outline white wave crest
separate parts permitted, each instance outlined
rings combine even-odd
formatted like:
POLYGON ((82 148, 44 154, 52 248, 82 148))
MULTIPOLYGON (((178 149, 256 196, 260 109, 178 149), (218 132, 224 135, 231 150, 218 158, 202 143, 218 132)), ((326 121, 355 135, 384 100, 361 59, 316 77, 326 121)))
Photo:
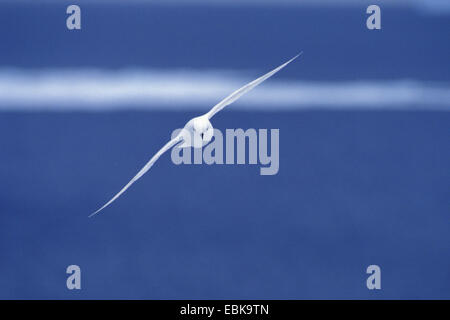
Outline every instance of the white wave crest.
MULTIPOLYGON (((60 111, 81 110, 90 111, 135 109, 152 110, 206 110, 230 93, 258 75, 254 72, 245 74, 229 71, 204 71, 182 70, 165 71, 157 70, 127 70, 117 71, 88 69, 66 70, 22 70, 0 69, 0 110, 43 110, 60 111)), ((272 110, 317 109, 393 109, 450 110, 450 85, 446 83, 431 83, 408 80, 378 81, 314 82, 310 81, 282 80, 278 77, 270 80, 248 94, 233 105, 233 109, 272 110)))

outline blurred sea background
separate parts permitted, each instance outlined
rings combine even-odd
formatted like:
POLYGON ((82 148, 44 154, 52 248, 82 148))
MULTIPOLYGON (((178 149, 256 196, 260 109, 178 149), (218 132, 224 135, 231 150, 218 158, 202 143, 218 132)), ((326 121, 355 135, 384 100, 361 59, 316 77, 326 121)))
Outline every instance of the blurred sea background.
POLYGON ((447 1, 341 1, 194 1, 0 1, 0 299, 450 299, 450 229, 449 210, 450 152, 449 143, 450 107, 450 6, 447 1), (280 172, 275 176, 259 176, 259 165, 173 165, 167 152, 153 168, 118 200, 94 219, 86 217, 110 199, 187 120, 206 111, 234 90, 284 62, 302 50, 303 56, 212 119, 215 128, 280 128, 280 172), (65 269, 73 263, 82 267, 82 290, 67 290, 65 269), (73 3, 81 6, 82 30, 66 29, 66 8, 73 3), (373 263, 382 267, 382 290, 368 290, 366 268, 373 263), (380 4, 382 30, 366 29, 367 5, 380 4))

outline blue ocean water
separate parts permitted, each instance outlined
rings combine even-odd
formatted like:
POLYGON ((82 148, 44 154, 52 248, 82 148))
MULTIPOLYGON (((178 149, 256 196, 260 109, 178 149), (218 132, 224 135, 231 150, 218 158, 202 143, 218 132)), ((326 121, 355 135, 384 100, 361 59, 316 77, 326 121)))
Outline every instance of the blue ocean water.
MULTIPOLYGON (((119 190, 169 138, 171 132, 198 114, 192 111, 52 112, 16 112, 13 108, 0 114, 0 299, 99 299, 113 298, 136 299, 343 299, 450 298, 450 252, 448 184, 450 176, 448 139, 450 112, 427 111, 427 104, 416 111, 298 111, 236 112, 231 106, 212 120, 216 128, 280 128, 280 172, 273 176, 260 176, 258 165, 174 165, 166 153, 144 177, 98 217, 86 218, 119 190), (82 271, 82 289, 70 291, 66 289, 66 266, 78 264, 82 271), (382 269, 382 290, 367 290, 365 269, 375 263, 382 269)), ((374 33, 365 29, 365 7, 327 8, 172 6, 110 6, 82 3, 83 25, 79 33, 65 29, 65 2, 46 4, 2 4, 0 12, 0 67, 28 69, 97 67, 109 69, 142 68, 242 69, 263 71, 303 49, 302 61, 276 76, 280 78, 322 81, 410 79, 444 83, 449 82, 448 59, 450 53, 448 15, 429 16, 410 9, 390 8, 383 11, 383 30, 374 33)))
POLYGON ((450 81, 448 59, 450 55, 449 32, 450 15, 427 15, 411 8, 385 7, 382 12, 382 30, 372 31, 366 28, 366 8, 364 4, 347 7, 312 7, 256 6, 244 5, 228 6, 138 5, 135 1, 127 5, 108 5, 79 1, 82 12, 82 28, 79 32, 66 29, 66 7, 73 2, 64 1, 36 3, 28 2, 24 3, 7 2, 1 5, 0 16, 2 45, 0 66, 9 66, 34 68, 45 67, 80 67, 119 68, 130 67, 216 69, 263 70, 304 51, 302 68, 288 68, 278 77, 314 80, 402 79, 407 78, 432 81, 450 81))
POLYGON ((88 219, 87 215, 104 203, 128 181, 168 137, 167 129, 178 126, 194 115, 189 113, 30 114, 4 114, 0 117, 1 177, 1 270, 0 293, 2 298, 242 298, 449 298, 449 288, 448 179, 448 123, 450 114, 425 112, 314 112, 254 114, 229 111, 217 116, 215 127, 220 128, 280 127, 280 172, 273 176, 259 176, 259 166, 240 165, 173 165, 168 154, 163 156, 149 173, 116 202, 97 217, 88 219), (65 288, 65 267, 76 263, 82 268, 82 290, 77 294, 65 288), (365 285, 365 268, 371 264, 381 265, 383 289, 379 292, 368 291, 365 285))

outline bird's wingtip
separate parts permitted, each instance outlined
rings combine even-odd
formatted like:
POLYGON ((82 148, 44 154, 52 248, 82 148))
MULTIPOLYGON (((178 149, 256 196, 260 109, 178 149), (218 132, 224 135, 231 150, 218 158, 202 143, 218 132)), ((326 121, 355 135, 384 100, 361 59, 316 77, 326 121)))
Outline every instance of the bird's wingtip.
POLYGON ((288 64, 296 59, 303 54, 303 51, 300 51, 298 54, 293 57, 282 66, 284 66, 288 64))
POLYGON ((88 217, 89 218, 93 217, 95 215, 100 212, 103 208, 100 209, 90 214, 88 217))

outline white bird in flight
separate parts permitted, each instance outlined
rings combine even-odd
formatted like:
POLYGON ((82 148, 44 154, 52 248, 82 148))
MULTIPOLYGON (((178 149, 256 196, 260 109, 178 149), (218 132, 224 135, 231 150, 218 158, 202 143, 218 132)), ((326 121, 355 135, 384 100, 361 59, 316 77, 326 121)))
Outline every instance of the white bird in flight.
POLYGON ((235 101, 261 83, 279 71, 303 53, 301 52, 288 61, 262 76, 235 91, 213 107, 210 111, 203 115, 194 118, 188 121, 184 127, 177 136, 165 144, 127 184, 110 200, 99 209, 90 215, 88 217, 92 217, 104 209, 117 199, 121 195, 135 182, 143 176, 153 165, 161 155, 178 143, 180 148, 189 147, 200 148, 210 142, 213 136, 213 128, 209 120, 218 112, 235 101))

